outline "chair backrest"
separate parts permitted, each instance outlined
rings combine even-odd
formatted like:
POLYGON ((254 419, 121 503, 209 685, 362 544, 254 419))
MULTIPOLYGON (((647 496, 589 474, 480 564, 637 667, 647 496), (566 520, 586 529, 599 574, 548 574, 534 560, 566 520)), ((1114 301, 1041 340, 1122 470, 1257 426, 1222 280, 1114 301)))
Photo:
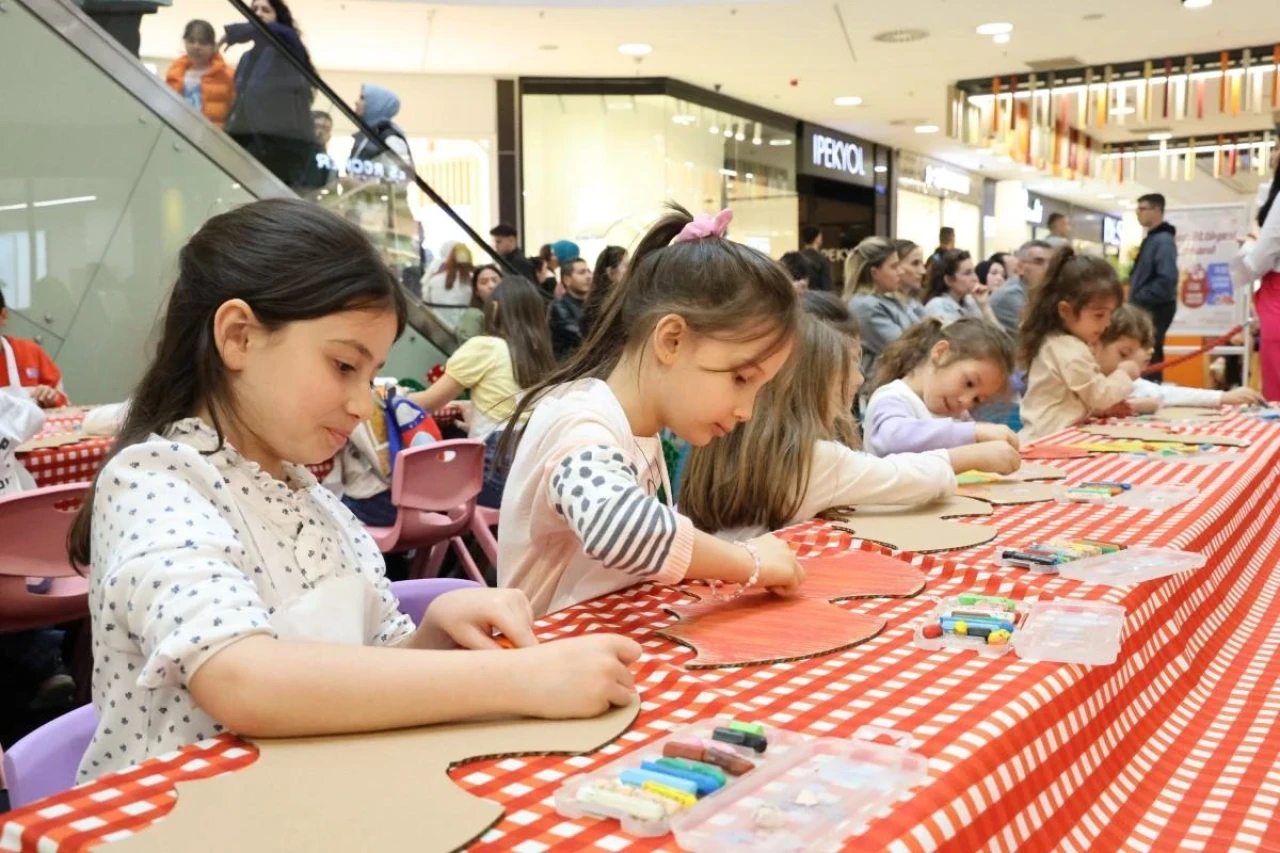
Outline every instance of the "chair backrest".
POLYGON ((444 441, 404 450, 398 456, 392 482, 392 498, 394 505, 402 509, 444 513, 474 502, 483 487, 484 444, 481 440, 461 439, 444 441))
POLYGON ((17 808, 74 786, 79 765, 90 744, 97 725, 96 712, 91 704, 82 706, 47 723, 20 740, 3 754, 4 776, 7 783, 11 807, 17 808))
POLYGON ((447 578, 430 578, 399 581, 391 583, 391 591, 398 599, 400 612, 410 616, 415 625, 419 625, 427 609, 436 598, 448 592, 466 588, 480 588, 479 584, 470 580, 447 578))
POLYGON ((5 543, 0 558, 0 575, 28 577, 57 577, 77 574, 70 564, 66 546, 67 536, 75 515, 87 494, 88 482, 44 487, 0 498, 0 542, 5 543))

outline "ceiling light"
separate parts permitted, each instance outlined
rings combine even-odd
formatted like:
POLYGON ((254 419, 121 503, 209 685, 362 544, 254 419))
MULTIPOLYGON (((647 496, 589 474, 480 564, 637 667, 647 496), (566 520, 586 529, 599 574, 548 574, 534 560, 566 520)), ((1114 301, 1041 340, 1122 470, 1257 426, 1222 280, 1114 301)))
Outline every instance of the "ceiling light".
POLYGON ((853 107, 860 106, 863 102, 863 98, 856 96, 841 96, 834 99, 834 104, 837 106, 853 107))
POLYGON ((1110 110, 1110 115, 1119 117, 1132 115, 1136 113, 1136 108, 1131 106, 1124 106, 1122 107, 1115 107, 1110 110))
POLYGON ((1005 44, 1009 42, 1011 37, 1009 33, 1003 33, 1001 34, 997 34, 992 37, 993 42, 997 44, 1005 44))
POLYGON ((1182 4, 1184 8, 1192 9, 1208 7, 1212 4, 1213 0, 1182 0, 1182 4))
POLYGON ((884 43, 907 43, 921 40, 929 36, 928 30, 913 28, 905 28, 886 31, 877 34, 873 36, 873 40, 884 43))
POLYGON ((1011 33, 1014 28, 1011 23, 1003 22, 995 22, 980 25, 976 29, 976 34, 987 36, 992 36, 1011 33))
POLYGON ((649 55, 653 50, 651 45, 643 43, 625 43, 618 46, 618 50, 620 54, 636 57, 641 57, 649 55))
POLYGON ((744 133, 740 130, 734 135, 735 141, 741 142, 745 141, 746 137, 744 133))
POLYGON ((791 139, 783 138, 777 138, 769 141, 769 146, 780 147, 789 146, 793 143, 791 139))
POLYGON ((713 135, 719 135, 720 131, 714 118, 708 131, 713 135))
POLYGON ((884 165, 876 165, 873 170, 876 173, 880 174, 887 173, 888 167, 884 165))
POLYGON ((1165 141, 1171 139, 1173 135, 1171 132, 1157 132, 1148 134, 1147 139, 1151 141, 1165 141))
POLYGON ((548 52, 552 52, 558 50, 558 45, 554 44, 543 44, 539 46, 539 50, 548 52))
POLYGON ((696 116, 688 114, 677 114, 672 117, 672 122, 682 126, 688 126, 693 124, 697 121, 696 116))
POLYGON ((735 135, 732 127, 726 127, 722 134, 726 138, 731 138, 735 135))
POLYGON ((921 124, 914 127, 914 131, 919 134, 930 134, 938 132, 940 130, 939 126, 932 124, 921 124))

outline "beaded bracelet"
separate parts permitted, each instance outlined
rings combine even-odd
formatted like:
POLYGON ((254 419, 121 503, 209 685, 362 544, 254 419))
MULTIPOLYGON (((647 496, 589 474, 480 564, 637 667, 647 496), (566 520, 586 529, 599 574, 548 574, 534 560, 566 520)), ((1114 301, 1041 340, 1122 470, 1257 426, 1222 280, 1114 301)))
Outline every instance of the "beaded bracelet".
POLYGON ((745 583, 740 585, 736 592, 728 596, 720 595, 720 587, 724 585, 722 581, 712 579, 708 581, 713 599, 719 600, 731 600, 740 596, 757 583, 761 572, 761 561, 757 550, 750 542, 742 541, 735 541, 733 545, 744 548, 752 558, 753 570, 749 578, 745 583))

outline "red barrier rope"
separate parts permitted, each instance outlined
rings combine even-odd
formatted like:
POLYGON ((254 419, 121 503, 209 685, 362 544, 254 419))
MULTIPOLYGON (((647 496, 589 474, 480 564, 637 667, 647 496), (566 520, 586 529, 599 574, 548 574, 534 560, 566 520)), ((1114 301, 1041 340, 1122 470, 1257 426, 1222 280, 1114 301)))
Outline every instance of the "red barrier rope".
POLYGON ((1200 356, 1212 349, 1228 342, 1237 334, 1243 331, 1243 326, 1239 325, 1220 337, 1208 342, 1195 351, 1181 355, 1175 358, 1167 359, 1159 364, 1149 365, 1143 372, 1143 377, 1184 363, 1200 356))

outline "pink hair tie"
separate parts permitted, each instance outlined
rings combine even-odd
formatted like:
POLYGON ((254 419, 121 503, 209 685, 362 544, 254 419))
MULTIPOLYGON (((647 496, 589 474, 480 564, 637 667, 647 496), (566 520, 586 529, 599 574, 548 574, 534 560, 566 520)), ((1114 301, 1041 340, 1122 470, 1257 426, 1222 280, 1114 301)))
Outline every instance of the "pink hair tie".
POLYGON ((711 237, 723 238, 727 232, 728 226, 734 217, 731 209, 725 209, 714 216, 703 214, 696 216, 692 221, 685 225, 681 232, 673 239, 673 243, 695 240, 711 237))

